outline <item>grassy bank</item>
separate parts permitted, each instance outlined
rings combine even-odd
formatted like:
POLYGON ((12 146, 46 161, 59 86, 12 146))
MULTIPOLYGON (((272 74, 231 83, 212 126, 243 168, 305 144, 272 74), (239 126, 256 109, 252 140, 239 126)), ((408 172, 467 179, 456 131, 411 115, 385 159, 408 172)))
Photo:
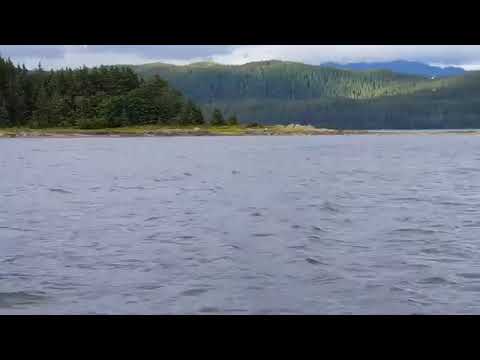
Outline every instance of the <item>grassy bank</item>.
POLYGON ((146 126, 127 127, 100 129, 91 130, 75 128, 52 128, 44 129, 14 128, 0 129, 0 137, 69 137, 92 136, 231 136, 254 135, 272 136, 279 135, 332 135, 343 134, 340 131, 328 129, 320 129, 308 126, 291 125, 285 126, 281 125, 253 127, 237 126, 196 126, 174 127, 150 125, 146 126))

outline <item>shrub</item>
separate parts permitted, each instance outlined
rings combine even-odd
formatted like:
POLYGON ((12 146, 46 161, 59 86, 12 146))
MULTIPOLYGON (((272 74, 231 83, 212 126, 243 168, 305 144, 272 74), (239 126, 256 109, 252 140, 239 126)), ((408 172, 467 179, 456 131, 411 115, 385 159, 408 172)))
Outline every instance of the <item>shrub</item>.
POLYGON ((77 126, 81 129, 99 129, 108 128, 109 126, 109 122, 102 118, 93 118, 91 119, 82 119, 77 121, 77 126))

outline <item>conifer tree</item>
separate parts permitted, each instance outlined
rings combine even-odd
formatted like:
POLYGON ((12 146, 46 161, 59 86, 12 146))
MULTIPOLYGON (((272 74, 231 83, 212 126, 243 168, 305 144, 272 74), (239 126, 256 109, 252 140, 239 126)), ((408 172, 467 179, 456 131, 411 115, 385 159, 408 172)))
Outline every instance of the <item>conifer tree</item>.
POLYGON ((218 108, 215 108, 212 115, 212 120, 211 118, 210 124, 213 126, 224 126, 225 124, 225 122, 223 116, 221 112, 218 108))

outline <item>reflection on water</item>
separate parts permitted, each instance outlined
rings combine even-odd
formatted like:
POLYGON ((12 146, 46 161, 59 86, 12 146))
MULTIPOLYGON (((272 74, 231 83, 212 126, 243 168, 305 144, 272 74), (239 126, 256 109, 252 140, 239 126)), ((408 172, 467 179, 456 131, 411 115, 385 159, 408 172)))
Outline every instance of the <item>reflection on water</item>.
POLYGON ((159 313, 319 314, 336 313, 480 313, 480 244, 478 240, 480 233, 480 137, 466 135, 416 136, 400 135, 387 136, 285 137, 228 137, 85 139, 1 139, 0 148, 0 313, 59 313, 88 314, 159 313))

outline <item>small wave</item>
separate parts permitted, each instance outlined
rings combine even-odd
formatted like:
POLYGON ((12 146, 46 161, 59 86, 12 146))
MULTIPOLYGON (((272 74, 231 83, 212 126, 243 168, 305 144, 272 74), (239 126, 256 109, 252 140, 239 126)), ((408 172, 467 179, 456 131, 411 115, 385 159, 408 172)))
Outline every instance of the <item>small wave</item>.
POLYGON ((442 201, 437 203, 440 205, 453 206, 463 206, 466 204, 456 202, 446 201, 442 201))
POLYGON ((182 236, 178 236, 175 238, 186 240, 190 239, 194 239, 195 237, 196 236, 184 235, 180 235, 182 236))
POLYGON ((458 276, 469 279, 480 279, 480 273, 460 273, 456 275, 458 276))
POLYGON ((125 190, 145 190, 145 187, 141 186, 135 186, 129 187, 119 186, 118 188, 125 190))
POLYGON ((201 313, 219 313, 222 311, 219 308, 215 307, 203 307, 198 311, 201 313))
POLYGON ((174 177, 160 178, 154 178, 153 180, 156 182, 163 182, 176 181, 181 180, 181 178, 177 176, 172 176, 174 177))
POLYGON ((466 167, 460 167, 455 170, 457 172, 465 173, 474 172, 480 172, 480 169, 476 168, 466 167))
POLYGON ((291 249, 302 250, 306 250, 307 248, 307 246, 303 244, 299 244, 301 245, 292 245, 287 247, 291 249))
POLYGON ((444 252, 436 248, 423 248, 425 249, 421 249, 420 252, 428 254, 440 254, 444 252))
POLYGON ((426 200, 414 197, 400 197, 398 198, 394 198, 391 200, 396 201, 413 202, 422 202, 426 200))
POLYGON ((323 264, 323 263, 313 258, 306 258, 305 260, 309 263, 313 265, 318 265, 323 264))
POLYGON ((327 201, 320 207, 324 210, 326 210, 330 212, 336 213, 340 212, 340 211, 339 207, 335 204, 332 203, 328 201, 327 201))
POLYGON ((147 219, 144 221, 147 222, 158 220, 162 218, 160 217, 151 217, 147 219))
POLYGON ((48 190, 52 192, 54 192, 64 194, 72 194, 72 192, 70 191, 59 188, 49 188, 48 190))
POLYGON ((405 228, 399 228, 401 229, 396 229, 390 232, 394 234, 397 233, 417 234, 430 235, 440 232, 438 231, 426 229, 405 228))
POLYGON ((480 292, 480 286, 478 285, 475 285, 471 286, 467 286, 463 288, 466 291, 476 292, 480 292))
POLYGON ((275 234, 271 233, 256 233, 252 234, 252 236, 257 237, 268 237, 275 236, 275 234))
POLYGON ((439 285, 443 284, 447 284, 452 283, 452 282, 442 277, 437 277, 433 276, 435 277, 430 277, 420 280, 419 283, 424 284, 439 285))
POLYGON ((20 228, 14 227, 4 226, 0 226, 0 229, 13 230, 13 231, 26 232, 31 232, 35 230, 29 229, 20 228))
POLYGON ((0 307, 14 307, 20 305, 28 305, 37 303, 42 301, 46 298, 44 295, 37 293, 31 293, 23 291, 17 292, 0 292, 0 307))
POLYGON ((191 289, 183 291, 180 295, 183 296, 197 296, 202 294, 210 290, 207 288, 198 288, 196 289, 191 289))

